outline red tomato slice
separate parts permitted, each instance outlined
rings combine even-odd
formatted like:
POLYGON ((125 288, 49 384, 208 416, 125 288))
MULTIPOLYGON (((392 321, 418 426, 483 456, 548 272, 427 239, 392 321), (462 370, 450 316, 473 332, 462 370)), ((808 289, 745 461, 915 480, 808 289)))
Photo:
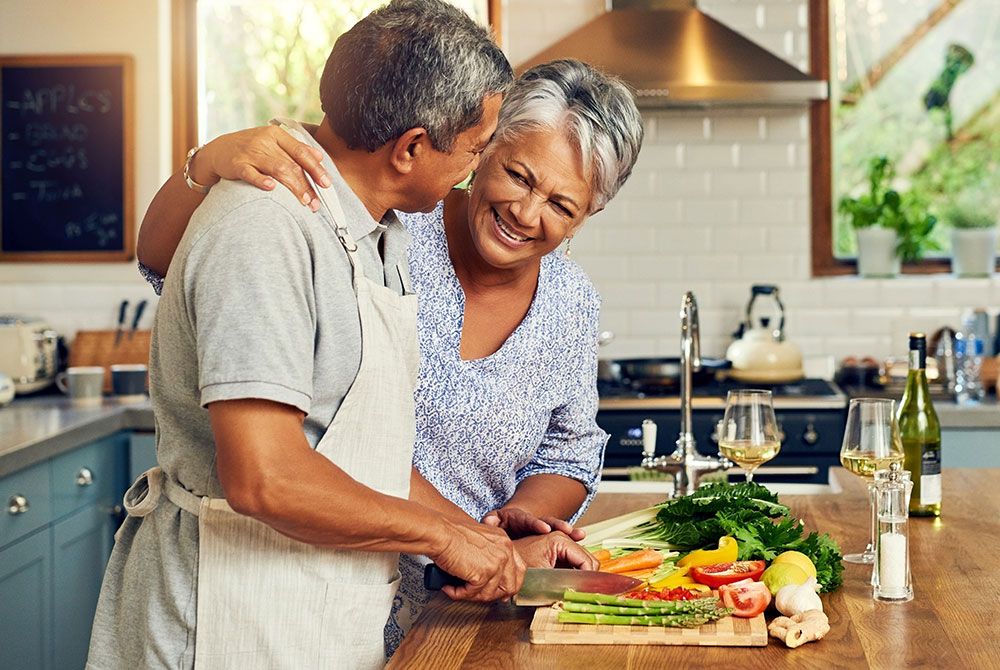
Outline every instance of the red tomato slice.
POLYGON ((750 580, 745 580, 740 582, 719 586, 719 593, 724 605, 729 608, 734 609, 733 616, 745 618, 752 618, 765 611, 771 600, 771 595, 766 585, 761 582, 757 582, 750 580))
POLYGON ((722 585, 731 583, 746 579, 756 580, 760 577, 766 566, 766 562, 760 559, 755 561, 741 561, 722 563, 706 566, 700 566, 692 568, 689 574, 695 581, 713 588, 717 588, 722 585))

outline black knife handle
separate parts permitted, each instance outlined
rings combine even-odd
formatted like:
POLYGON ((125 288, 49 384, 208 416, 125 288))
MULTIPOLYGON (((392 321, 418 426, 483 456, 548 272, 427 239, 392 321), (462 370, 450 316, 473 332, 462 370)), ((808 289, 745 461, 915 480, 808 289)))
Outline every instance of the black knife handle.
POLYGON ((449 574, 432 563, 425 566, 424 577, 424 585, 426 589, 434 591, 440 591, 444 585, 462 586, 465 582, 459 578, 449 574))

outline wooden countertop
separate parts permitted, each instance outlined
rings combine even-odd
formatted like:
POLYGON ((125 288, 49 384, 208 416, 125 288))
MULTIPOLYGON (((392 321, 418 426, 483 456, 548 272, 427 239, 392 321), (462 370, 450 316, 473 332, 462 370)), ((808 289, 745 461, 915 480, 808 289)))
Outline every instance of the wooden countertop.
MULTIPOLYGON (((528 642, 528 629, 534 608, 518 608, 508 604, 481 605, 453 602, 441 595, 432 601, 390 662, 388 668, 468 669, 477 668, 567 668, 610 669, 675 667, 756 668, 893 668, 916 667, 953 668, 996 668, 1000 662, 1000 634, 995 620, 1000 586, 1000 469, 951 469, 944 472, 944 516, 940 519, 910 519, 911 563, 915 600, 904 604, 883 604, 871 600, 870 567, 845 564, 844 586, 833 594, 823 594, 824 608, 830 618, 831 632, 822 640, 791 650, 772 638, 766 648, 533 645, 528 642)), ((845 491, 835 495, 781 497, 808 527, 832 534, 846 553, 860 550, 868 539, 866 499, 862 480, 837 472, 845 491)), ((600 494, 582 523, 591 523, 658 502, 656 495, 600 494)))

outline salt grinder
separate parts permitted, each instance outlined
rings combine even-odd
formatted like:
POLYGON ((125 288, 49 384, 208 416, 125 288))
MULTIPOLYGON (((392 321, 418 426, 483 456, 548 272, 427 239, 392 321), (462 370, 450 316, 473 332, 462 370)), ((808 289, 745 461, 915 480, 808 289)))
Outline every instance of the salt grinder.
POLYGON ((887 602, 905 602, 913 599, 909 558, 908 503, 912 486, 909 475, 898 462, 892 462, 889 470, 877 471, 874 482, 877 514, 876 553, 872 579, 874 599, 887 602))

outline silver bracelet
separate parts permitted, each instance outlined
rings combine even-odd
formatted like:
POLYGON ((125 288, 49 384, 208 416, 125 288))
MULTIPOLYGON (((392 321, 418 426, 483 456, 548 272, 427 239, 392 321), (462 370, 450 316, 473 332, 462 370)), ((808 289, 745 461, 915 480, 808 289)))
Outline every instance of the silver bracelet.
POLYGON ((187 153, 183 168, 183 175, 186 185, 192 190, 201 194, 207 194, 210 190, 212 186, 205 186, 198 183, 193 180, 190 175, 190 168, 192 160, 196 153, 202 149, 204 144, 193 148, 187 153))

